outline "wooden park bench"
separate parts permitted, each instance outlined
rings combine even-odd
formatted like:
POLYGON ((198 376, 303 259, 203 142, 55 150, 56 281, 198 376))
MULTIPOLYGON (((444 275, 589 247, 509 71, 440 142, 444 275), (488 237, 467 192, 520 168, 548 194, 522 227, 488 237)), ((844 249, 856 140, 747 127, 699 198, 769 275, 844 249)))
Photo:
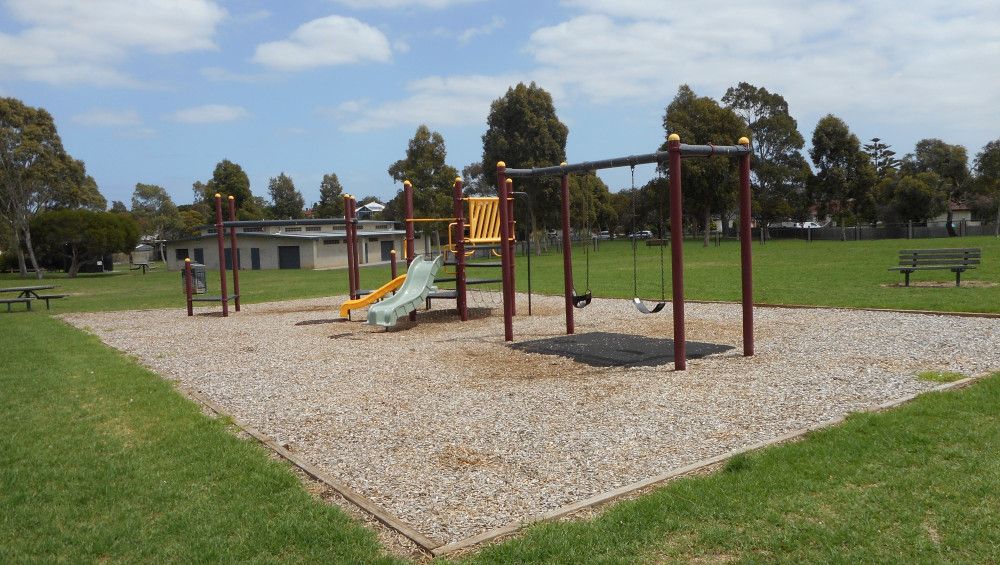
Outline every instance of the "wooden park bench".
POLYGON ((32 298, 24 297, 20 297, 16 298, 0 298, 0 304, 6 304, 7 308, 7 312, 12 312, 12 305, 16 303, 23 303, 27 305, 27 310, 32 310, 31 306, 32 298))
POLYGON ((888 269, 903 272, 905 279, 905 286, 909 287, 910 274, 919 270, 950 270, 955 273, 956 287, 960 286, 961 273, 968 269, 974 269, 980 264, 981 256, 981 248, 946 248, 942 249, 899 250, 899 266, 888 269))
POLYGON ((69 295, 63 294, 49 294, 47 295, 38 295, 34 298, 37 300, 44 300, 46 304, 46 310, 50 309, 50 305, 49 301, 55 299, 60 299, 65 297, 69 295))

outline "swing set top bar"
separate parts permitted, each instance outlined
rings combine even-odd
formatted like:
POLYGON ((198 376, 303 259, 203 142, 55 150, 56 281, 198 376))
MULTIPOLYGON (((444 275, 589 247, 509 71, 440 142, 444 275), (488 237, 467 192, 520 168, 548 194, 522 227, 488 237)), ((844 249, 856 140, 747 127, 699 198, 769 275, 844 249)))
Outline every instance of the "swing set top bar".
MULTIPOLYGON (((592 161, 562 165, 527 169, 505 168, 505 174, 509 177, 532 177, 558 175, 580 172, 586 172, 603 169, 654 163, 662 163, 667 161, 669 157, 669 151, 659 151, 653 153, 613 158, 604 160, 592 161)), ((742 156, 750 153, 750 147, 743 145, 733 145, 725 146, 680 144, 680 152, 682 157, 708 157, 716 155, 725 156, 742 156)))

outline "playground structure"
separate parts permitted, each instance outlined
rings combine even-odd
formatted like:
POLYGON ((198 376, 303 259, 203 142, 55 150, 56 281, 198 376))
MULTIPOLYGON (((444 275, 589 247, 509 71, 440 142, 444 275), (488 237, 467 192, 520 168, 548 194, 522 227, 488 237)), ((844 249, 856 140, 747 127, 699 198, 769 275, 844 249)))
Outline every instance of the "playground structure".
POLYGON ((233 284, 233 294, 229 296, 227 285, 227 269, 225 260, 224 223, 222 217, 221 193, 214 194, 216 218, 215 227, 219 257, 220 296, 197 296, 195 285, 193 278, 191 261, 190 257, 185 258, 184 275, 187 310, 187 316, 193 316, 193 302, 221 302, 223 318, 229 316, 229 302, 234 302, 235 311, 240 312, 239 258, 235 223, 236 219, 235 202, 233 195, 228 196, 230 241, 231 251, 231 261, 233 284))
MULTIPOLYGON (((568 175, 575 172, 587 172, 603 169, 654 163, 661 165, 666 161, 669 171, 672 299, 674 361, 675 370, 686 370, 686 342, 684 308, 683 262, 683 198, 681 182, 682 158, 730 156, 739 158, 739 191, 742 299, 743 356, 752 356, 754 352, 751 235, 750 157, 751 153, 749 138, 742 137, 737 145, 727 146, 681 144, 678 134, 670 134, 667 151, 602 160, 528 169, 508 169, 503 161, 497 162, 497 185, 500 201, 509 198, 512 185, 510 177, 528 178, 561 175, 562 227, 566 334, 574 334, 574 305, 581 302, 573 287, 568 175)), ((513 341, 513 328, 512 319, 515 314, 513 249, 509 246, 501 246, 501 268, 503 275, 503 304, 505 341, 513 341)), ((502 206, 500 212, 501 241, 510 237, 512 226, 509 222, 513 212, 502 206)), ((638 296, 634 301, 642 312, 644 307, 638 296)))
POLYGON ((340 306, 340 317, 348 318, 351 310, 368 306, 369 310, 367 320, 369 324, 390 327, 395 325, 399 317, 407 314, 410 321, 416 321, 416 311, 420 305, 433 299, 456 299, 456 310, 461 321, 468 321, 468 285, 499 283, 504 279, 469 279, 467 273, 470 268, 501 268, 501 263, 466 260, 478 250, 489 249, 494 256, 502 255, 495 250, 506 248, 513 254, 514 236, 514 221, 508 227, 508 245, 503 245, 501 225, 505 210, 513 218, 513 199, 508 197, 507 206, 501 206, 499 197, 462 197, 463 180, 456 177, 453 187, 453 217, 414 217, 413 186, 408 180, 403 183, 405 224, 404 255, 408 270, 407 274, 396 277, 395 253, 392 254, 392 280, 373 291, 360 289, 357 255, 356 202, 352 195, 345 195, 345 215, 348 252, 348 277, 349 299, 340 306), (415 227, 416 223, 447 223, 447 244, 433 260, 425 260, 415 252, 415 227), (442 266, 454 267, 454 277, 434 278, 442 266), (455 282, 455 290, 439 290, 433 283, 455 282), (468 203, 468 221, 465 214, 465 203, 468 203))

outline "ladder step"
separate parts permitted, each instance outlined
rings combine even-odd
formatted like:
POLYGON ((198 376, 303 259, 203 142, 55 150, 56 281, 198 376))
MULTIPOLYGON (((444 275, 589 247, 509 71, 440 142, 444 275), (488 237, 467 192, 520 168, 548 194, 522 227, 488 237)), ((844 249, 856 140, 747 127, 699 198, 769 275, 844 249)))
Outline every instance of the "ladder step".
POLYGON ((495 279, 467 279, 466 282, 467 285, 485 284, 496 283, 502 283, 504 280, 497 278, 495 279))
MULTIPOLYGON (((502 266, 502 263, 498 262, 482 263, 484 262, 467 262, 465 265, 466 268, 498 268, 502 266)), ((448 266, 457 266, 457 263, 453 261, 443 263, 448 266)))

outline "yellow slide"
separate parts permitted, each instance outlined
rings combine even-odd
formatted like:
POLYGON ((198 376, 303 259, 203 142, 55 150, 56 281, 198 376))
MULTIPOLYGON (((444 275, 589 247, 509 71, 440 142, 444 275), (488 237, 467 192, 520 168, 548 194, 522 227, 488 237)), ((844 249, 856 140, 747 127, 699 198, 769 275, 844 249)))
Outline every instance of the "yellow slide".
POLYGON ((341 318, 347 318, 351 310, 362 308, 376 302, 401 287, 406 279, 406 274, 398 276, 394 279, 369 294, 353 300, 349 300, 343 303, 340 307, 339 314, 341 318))

